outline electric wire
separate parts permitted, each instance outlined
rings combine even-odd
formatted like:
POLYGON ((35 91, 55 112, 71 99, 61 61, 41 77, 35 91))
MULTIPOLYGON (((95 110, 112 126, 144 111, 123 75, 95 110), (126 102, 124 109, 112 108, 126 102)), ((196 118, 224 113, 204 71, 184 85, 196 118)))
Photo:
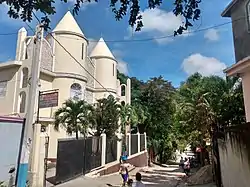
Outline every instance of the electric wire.
MULTIPOLYGON (((106 88, 84 67, 69 51, 54 37, 52 33, 48 32, 49 35, 58 43, 60 47, 62 47, 65 52, 82 68, 106 91, 111 94, 111 92, 106 88)), ((223 23, 211 26, 212 27, 207 27, 202 29, 198 29, 193 31, 182 33, 185 34, 189 34, 193 33, 200 32, 223 26, 246 18, 246 16, 239 18, 238 19, 223 23)), ((109 40, 104 42, 126 42, 143 41, 149 41, 157 39, 162 39, 170 37, 174 37, 174 34, 173 34, 165 36, 141 39, 123 40, 109 40)), ((18 33, 0 33, 0 36, 3 36, 16 34, 18 33)), ((34 29, 26 22, 25 22, 29 28, 31 30, 35 33, 34 29)), ((33 11, 34 16, 37 20, 40 24, 41 23, 39 19, 33 11)), ((88 42, 98 42, 100 41, 91 40, 88 42)), ((72 38, 70 39, 74 39, 76 38, 72 38)), ((66 37, 69 38, 71 37, 66 37)), ((76 40, 78 40, 77 38, 76 40)))
MULTIPOLYGON (((51 32, 48 32, 48 33, 58 44, 74 61, 79 65, 80 65, 80 67, 84 69, 86 72, 88 74, 102 87, 105 91, 112 95, 113 93, 108 90, 108 89, 103 86, 101 82, 94 77, 79 61, 64 47, 66 46, 64 46, 55 38, 51 32)), ((39 23, 41 23, 37 16, 35 16, 35 17, 39 23)), ((35 15, 34 11, 33 14, 35 15)))
MULTIPOLYGON (((152 37, 139 39, 135 39, 125 40, 126 39, 120 40, 106 40, 103 42, 109 43, 113 43, 111 42, 117 43, 121 43, 138 42, 143 42, 150 41, 158 39, 172 38, 176 36, 174 34, 170 34, 170 35, 161 36, 157 37, 152 37)), ((230 21, 215 25, 209 27, 201 28, 191 31, 183 32, 182 35, 187 35, 189 34, 201 32, 216 28, 224 26, 241 20, 247 18, 248 18, 248 16, 244 16, 234 20, 230 21)), ((0 37, 1 35, 5 36, 8 35, 12 35, 15 33, 0 33, 0 37)), ((97 40, 89 40, 89 42, 100 42, 97 40)), ((35 18, 41 23, 37 16, 35 18)), ((15 34, 17 34, 16 32, 15 34)), ((76 40, 78 40, 77 38, 76 40)))
POLYGON ((98 81, 85 67, 71 54, 58 40, 52 35, 54 34, 48 33, 58 44, 72 59, 86 71, 99 85, 109 93, 112 95, 112 93, 106 88, 102 85, 103 84, 99 82, 101 81, 98 81))

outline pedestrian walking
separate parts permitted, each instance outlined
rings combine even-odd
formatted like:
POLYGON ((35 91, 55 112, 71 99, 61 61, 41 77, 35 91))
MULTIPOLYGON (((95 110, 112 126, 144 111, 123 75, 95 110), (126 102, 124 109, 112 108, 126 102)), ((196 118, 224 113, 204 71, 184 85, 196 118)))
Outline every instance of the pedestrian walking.
POLYGON ((180 162, 180 166, 183 170, 184 168, 184 161, 183 157, 181 157, 180 162))
POLYGON ((124 159, 120 165, 119 173, 121 174, 122 180, 123 180, 122 185, 125 186, 127 182, 129 177, 128 166, 128 165, 126 161, 128 160, 124 159))

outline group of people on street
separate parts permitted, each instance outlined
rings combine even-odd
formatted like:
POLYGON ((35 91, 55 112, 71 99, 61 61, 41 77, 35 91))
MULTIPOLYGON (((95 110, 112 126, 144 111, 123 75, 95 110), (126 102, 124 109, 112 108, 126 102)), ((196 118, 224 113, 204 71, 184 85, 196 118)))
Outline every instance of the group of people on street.
POLYGON ((140 173, 136 173, 136 177, 135 175, 136 180, 135 182, 131 179, 129 177, 129 173, 128 169, 129 163, 128 165, 127 160, 128 159, 124 158, 120 160, 122 161, 121 162, 119 172, 121 175, 123 182, 122 181, 122 186, 126 186, 127 185, 129 187, 145 187, 145 183, 144 185, 141 180, 142 180, 142 177, 140 173))

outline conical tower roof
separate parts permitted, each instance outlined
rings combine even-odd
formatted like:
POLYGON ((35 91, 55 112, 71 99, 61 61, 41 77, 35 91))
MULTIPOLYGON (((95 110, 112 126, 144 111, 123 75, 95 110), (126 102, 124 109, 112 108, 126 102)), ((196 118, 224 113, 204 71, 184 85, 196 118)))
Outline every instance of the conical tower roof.
POLYGON ((70 11, 69 10, 59 22, 53 31, 54 32, 70 32, 82 35, 83 37, 84 35, 82 31, 74 18, 70 11))
POLYGON ((115 58, 110 50, 103 39, 104 38, 100 38, 100 39, 90 54, 90 57, 107 57, 111 58, 115 60, 115 58))

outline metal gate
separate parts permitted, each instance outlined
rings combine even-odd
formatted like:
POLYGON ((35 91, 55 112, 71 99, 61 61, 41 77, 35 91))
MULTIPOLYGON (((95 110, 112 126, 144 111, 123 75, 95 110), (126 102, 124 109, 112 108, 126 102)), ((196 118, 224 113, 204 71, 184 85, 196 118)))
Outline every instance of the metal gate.
POLYGON ((106 159, 105 160, 106 164, 117 160, 117 140, 115 139, 106 139, 106 154, 105 152, 106 157, 105 157, 106 159))
POLYGON ((138 153, 138 135, 136 134, 131 134, 131 155, 138 153))
POLYGON ((75 140, 77 139, 67 139, 59 140, 58 143, 57 157, 56 172, 56 184, 62 183, 75 178, 83 174, 85 174, 89 172, 93 169, 98 167, 101 166, 101 154, 102 156, 101 149, 101 138, 99 137, 90 137, 88 138, 75 140))

